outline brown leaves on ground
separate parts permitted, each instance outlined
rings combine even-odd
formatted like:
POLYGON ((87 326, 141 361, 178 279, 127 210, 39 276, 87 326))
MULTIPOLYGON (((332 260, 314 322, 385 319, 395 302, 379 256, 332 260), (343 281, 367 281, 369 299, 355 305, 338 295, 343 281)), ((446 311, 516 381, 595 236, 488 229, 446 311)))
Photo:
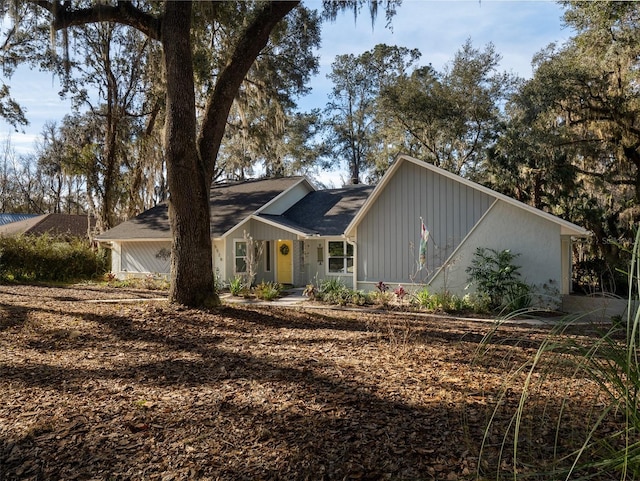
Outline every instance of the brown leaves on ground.
MULTIPOLYGON (((211 312, 184 309, 161 302, 92 302, 101 299, 155 297, 154 293, 96 289, 82 286, 73 289, 0 285, 0 480, 37 480, 212 479, 245 480, 396 479, 447 480, 476 479, 478 456, 487 422, 497 402, 504 405, 487 438, 481 472, 510 469, 511 458, 497 459, 503 435, 520 395, 517 379, 509 382, 509 373, 532 353, 547 331, 530 327, 511 327, 493 338, 491 352, 480 355, 481 341, 492 325, 418 316, 299 308, 227 307, 211 312)), ((553 409, 547 404, 530 413, 538 429, 529 442, 549 451, 555 435, 553 409)), ((558 373, 540 382, 546 393, 578 389, 580 401, 592 398, 593 385, 558 373)), ((575 430, 581 431, 579 414, 575 430)))

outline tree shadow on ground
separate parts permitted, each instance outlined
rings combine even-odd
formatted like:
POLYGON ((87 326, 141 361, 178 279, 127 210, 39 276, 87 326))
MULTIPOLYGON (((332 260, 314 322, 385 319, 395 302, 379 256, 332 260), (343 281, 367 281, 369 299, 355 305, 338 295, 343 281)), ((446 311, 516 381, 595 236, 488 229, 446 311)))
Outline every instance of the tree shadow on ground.
POLYGON ((0 332, 24 325, 28 320, 29 313, 31 309, 27 307, 18 306, 4 303, 0 303, 0 332))
MULTIPOLYGON (((169 473, 176 479, 473 479, 479 443, 483 433, 486 405, 456 401, 457 396, 412 399, 359 378, 342 375, 331 366, 331 358, 318 362, 302 350, 297 357, 259 349, 257 336, 271 342, 283 333, 321 331, 326 342, 343 346, 345 333, 369 344, 377 322, 282 310, 258 310, 227 308, 213 313, 165 308, 139 308, 130 315, 84 311, 77 307, 64 313, 80 317, 87 323, 81 336, 42 348, 57 353, 65 351, 89 352, 105 361, 100 365, 58 364, 35 359, 20 364, 5 362, 0 366, 1 382, 24 392, 25 407, 14 406, 11 414, 26 415, 30 409, 40 414, 27 433, 17 434, 9 427, 0 430, 0 479, 159 479, 169 473), (38 409, 38 396, 52 396, 57 401, 45 410, 38 409), (471 407, 479 412, 473 422, 463 413, 471 407), (114 349, 123 355, 114 360, 114 349), (155 406, 143 407, 149 399, 155 406)), ((445 334, 433 327, 421 330, 417 342, 449 347, 452 357, 463 342, 479 343, 479 335, 445 334)), ((463 392, 467 387, 434 378, 427 387, 463 392)), ((19 308, 20 317, 25 319, 30 312, 61 313, 54 308, 19 308)), ((518 400, 506 399, 506 420, 518 400)), ((532 415, 548 415, 548 405, 541 405, 532 415)), ((552 440, 553 432, 535 442, 552 440)))

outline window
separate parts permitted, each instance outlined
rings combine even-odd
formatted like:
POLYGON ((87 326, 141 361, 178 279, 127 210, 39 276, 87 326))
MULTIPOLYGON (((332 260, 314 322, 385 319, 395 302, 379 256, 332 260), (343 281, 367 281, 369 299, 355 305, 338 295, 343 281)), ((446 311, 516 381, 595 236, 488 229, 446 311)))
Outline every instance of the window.
POLYGON ((234 258, 235 266, 234 264, 235 273, 247 273, 246 256, 246 252, 247 246, 245 241, 235 241, 234 250, 234 258))
POLYGON ((265 266, 265 272, 270 272, 271 270, 271 241, 266 240, 268 241, 264 241, 263 247, 264 245, 265 266))
POLYGON ((331 274, 344 274, 353 272, 353 245, 348 243, 345 241, 328 241, 328 272, 331 274))

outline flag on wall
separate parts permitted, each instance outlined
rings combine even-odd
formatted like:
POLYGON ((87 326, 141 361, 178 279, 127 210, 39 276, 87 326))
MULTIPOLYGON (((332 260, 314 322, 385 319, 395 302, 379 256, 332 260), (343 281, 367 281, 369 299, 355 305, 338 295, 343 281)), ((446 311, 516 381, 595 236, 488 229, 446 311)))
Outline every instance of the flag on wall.
POLYGON ((419 251, 419 263, 421 269, 426 265, 426 260, 427 244, 429 237, 429 232, 426 227, 424 223, 422 218, 420 218, 421 224, 421 235, 419 251))

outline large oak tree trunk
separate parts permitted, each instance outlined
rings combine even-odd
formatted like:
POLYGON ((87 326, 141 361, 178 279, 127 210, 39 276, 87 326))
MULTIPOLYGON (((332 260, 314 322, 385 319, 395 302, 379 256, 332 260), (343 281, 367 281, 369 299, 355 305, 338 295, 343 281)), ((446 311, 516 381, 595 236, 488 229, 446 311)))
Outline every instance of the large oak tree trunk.
POLYGON ((247 72, 268 41, 270 33, 280 20, 299 4, 300 0, 264 2, 241 35, 229 62, 220 73, 213 93, 207 103, 200 135, 197 136, 194 84, 190 38, 192 1, 166 1, 164 13, 158 17, 145 13, 131 2, 117 2, 116 6, 99 3, 91 7, 73 9, 70 2, 28 0, 53 14, 52 26, 56 30, 96 22, 113 21, 134 27, 150 37, 162 41, 167 89, 165 136, 169 214, 173 240, 172 244, 170 301, 191 306, 214 306, 220 303, 214 287, 210 226, 209 190, 230 107, 247 72))
POLYGON ((209 182, 205 167, 199 158, 196 142, 196 122, 193 71, 191 61, 190 30, 191 26, 191 2, 167 2, 161 36, 164 52, 166 83, 166 110, 165 143, 169 192, 169 216, 173 237, 171 263, 171 285, 168 298, 172 302, 193 306, 214 306, 220 303, 214 288, 211 242, 210 233, 209 182))

